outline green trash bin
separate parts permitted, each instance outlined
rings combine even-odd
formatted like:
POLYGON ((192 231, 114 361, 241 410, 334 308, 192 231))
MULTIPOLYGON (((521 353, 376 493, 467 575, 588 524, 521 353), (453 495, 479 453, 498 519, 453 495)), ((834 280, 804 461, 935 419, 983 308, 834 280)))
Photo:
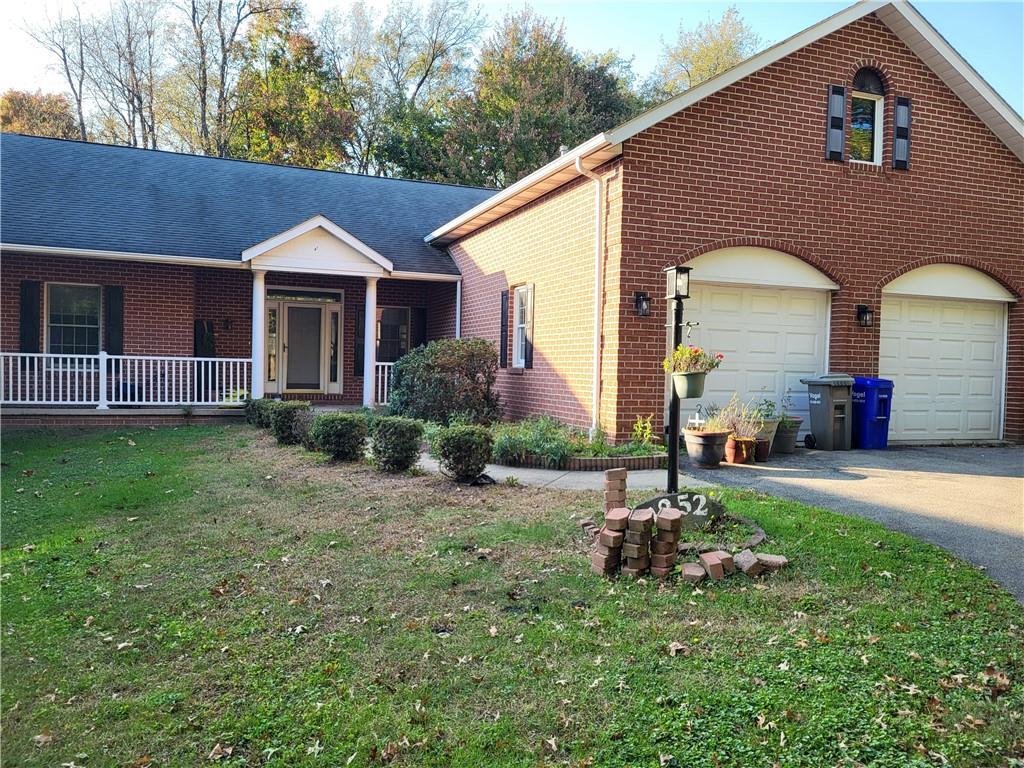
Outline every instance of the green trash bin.
POLYGON ((800 379, 801 383, 808 385, 811 432, 805 439, 806 447, 824 450, 847 450, 851 448, 852 426, 852 400, 851 393, 854 380, 851 376, 844 374, 827 374, 817 377, 800 379))

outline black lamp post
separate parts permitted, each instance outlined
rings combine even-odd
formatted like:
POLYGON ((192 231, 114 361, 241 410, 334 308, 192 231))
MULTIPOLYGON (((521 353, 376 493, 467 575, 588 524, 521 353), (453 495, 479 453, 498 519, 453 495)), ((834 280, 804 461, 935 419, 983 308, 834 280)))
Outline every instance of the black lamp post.
MULTIPOLYGON (((667 315, 668 319, 666 335, 670 345, 669 355, 682 343, 683 311, 683 300, 689 297, 689 279, 690 267, 674 266, 665 269, 667 287, 666 298, 669 303, 667 315)), ((668 399, 669 407, 667 430, 668 470, 666 493, 678 493, 678 466, 680 402, 670 378, 668 387, 669 395, 668 399)))

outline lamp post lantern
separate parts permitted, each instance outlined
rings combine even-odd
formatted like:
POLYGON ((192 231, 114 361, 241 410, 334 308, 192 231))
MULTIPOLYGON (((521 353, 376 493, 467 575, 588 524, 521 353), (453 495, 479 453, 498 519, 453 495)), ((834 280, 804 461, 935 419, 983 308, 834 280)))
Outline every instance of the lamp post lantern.
MULTIPOLYGON (((667 289, 666 298, 669 303, 667 315, 668 319, 666 335, 670 345, 669 356, 682 343, 683 311, 683 300, 689 297, 689 267, 673 266, 665 269, 667 289)), ((674 388, 669 381, 668 392, 668 418, 666 442, 668 451, 668 473, 665 493, 678 493, 678 465, 680 406, 680 400, 674 388)))

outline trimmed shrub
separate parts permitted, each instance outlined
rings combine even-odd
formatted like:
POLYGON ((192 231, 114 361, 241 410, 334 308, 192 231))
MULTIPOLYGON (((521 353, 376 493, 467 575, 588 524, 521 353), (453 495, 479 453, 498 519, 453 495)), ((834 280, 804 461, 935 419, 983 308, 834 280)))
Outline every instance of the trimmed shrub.
POLYGON ((387 472, 400 472, 411 468, 418 461, 420 441, 423 433, 423 425, 419 422, 408 418, 392 416, 381 416, 374 420, 372 431, 373 442, 372 447, 373 456, 378 467, 387 472))
POLYGON ((338 460, 345 461, 355 461, 363 459, 367 434, 367 422, 364 416, 354 413, 331 412, 317 415, 309 431, 312 442, 321 450, 338 460))
POLYGON ((310 434, 311 427, 316 418, 316 414, 311 410, 306 410, 297 412, 293 420, 292 427, 294 442, 300 444, 309 451, 316 451, 317 447, 310 434))
POLYGON ((311 405, 308 401, 290 400, 288 401, 274 401, 270 411, 270 428, 279 444, 294 444, 296 441, 294 429, 294 421, 299 414, 310 410, 311 405))
POLYGON ((483 339, 448 339, 431 342, 408 353, 395 363, 389 398, 389 406, 392 414, 450 425, 455 415, 472 423, 488 424, 500 416, 498 395, 494 388, 497 371, 497 355, 493 344, 483 339))
POLYGON ((270 427, 270 414, 273 407, 277 401, 271 399, 264 398, 260 399, 247 399, 245 407, 245 416, 247 422, 259 428, 266 429, 270 427))
POLYGON ((433 444, 434 453, 444 473, 458 482, 471 482, 481 475, 491 457, 493 446, 493 438, 490 431, 486 427, 471 425, 461 425, 442 429, 438 431, 433 444))
POLYGON ((494 442, 494 460, 499 463, 510 465, 526 464, 531 458, 540 457, 549 468, 561 468, 577 449, 573 440, 574 435, 572 430, 549 416, 536 416, 517 422, 497 426, 494 442))

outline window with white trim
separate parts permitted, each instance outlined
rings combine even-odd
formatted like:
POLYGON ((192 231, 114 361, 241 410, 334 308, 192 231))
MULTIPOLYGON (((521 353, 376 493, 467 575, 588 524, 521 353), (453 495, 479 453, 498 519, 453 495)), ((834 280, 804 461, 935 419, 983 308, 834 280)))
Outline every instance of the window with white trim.
POLYGON ((526 364, 528 339, 527 334, 529 291, 529 286, 520 286, 514 290, 513 335, 513 368, 524 368, 526 364))
POLYGON ((851 115, 849 139, 849 156, 851 160, 878 165, 882 163, 882 147, 884 116, 884 86, 881 78, 877 72, 870 68, 863 68, 855 74, 851 96, 851 115))
POLYGON ((54 354, 81 355, 97 355, 100 350, 101 286, 89 285, 46 283, 46 332, 47 352, 54 354))

